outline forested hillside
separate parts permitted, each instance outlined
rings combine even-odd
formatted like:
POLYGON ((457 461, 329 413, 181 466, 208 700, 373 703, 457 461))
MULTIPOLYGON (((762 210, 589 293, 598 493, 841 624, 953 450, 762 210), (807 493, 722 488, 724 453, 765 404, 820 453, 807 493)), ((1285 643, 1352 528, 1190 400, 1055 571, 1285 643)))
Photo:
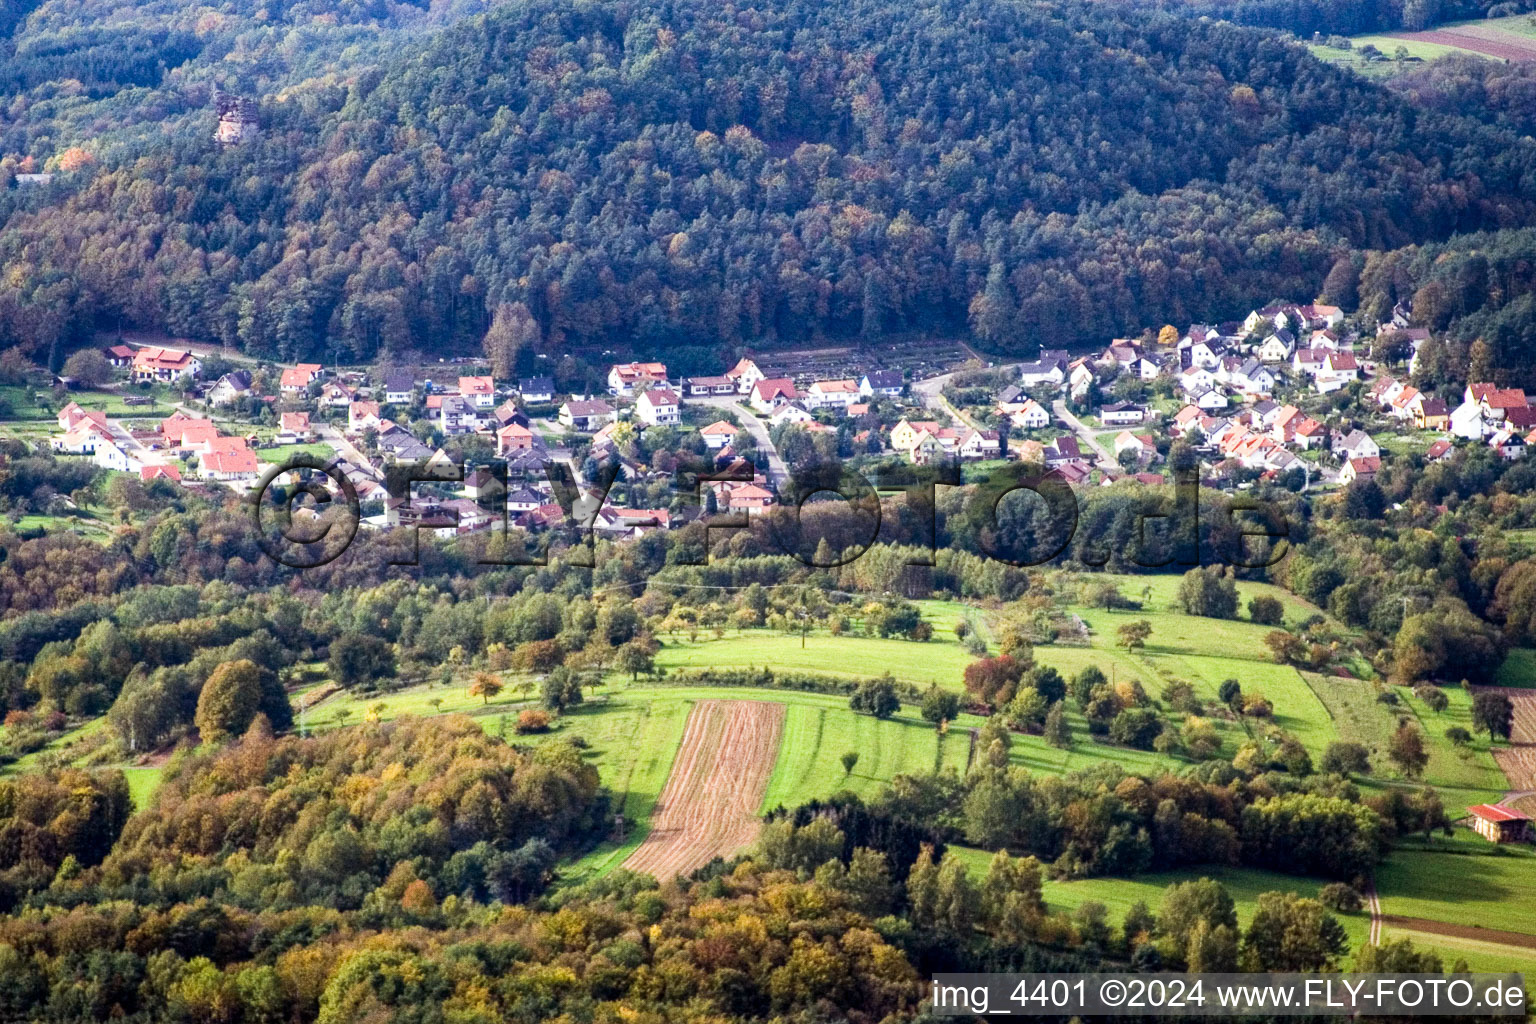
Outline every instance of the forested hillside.
MULTIPOLYGON (((867 0, 832 6, 801 0, 761 10, 690 0, 668 4, 555 4, 545 0, 462 21, 375 71, 307 83, 262 102, 263 138, 222 150, 211 140, 212 112, 186 117, 168 139, 85 152, 49 189, 4 192, 0 336, 39 355, 100 325, 158 327, 268 355, 366 359, 382 349, 474 347, 499 303, 525 303, 545 344, 755 344, 913 328, 971 329, 980 343, 1002 353, 1091 341, 1144 324, 1235 315, 1261 296, 1312 293, 1344 247, 1391 247, 1536 218, 1536 141, 1453 113, 1426 113, 1261 31, 1107 9, 951 1, 922 9, 867 0)), ((201 56, 179 72, 197 78, 201 56)))

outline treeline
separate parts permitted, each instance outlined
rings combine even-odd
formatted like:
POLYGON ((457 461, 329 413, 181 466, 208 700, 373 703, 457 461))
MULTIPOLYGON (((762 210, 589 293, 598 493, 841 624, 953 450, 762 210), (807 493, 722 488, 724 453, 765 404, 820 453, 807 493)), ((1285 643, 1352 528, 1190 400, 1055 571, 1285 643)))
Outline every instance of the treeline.
POLYGON ((47 206, 9 197, 0 252, 17 270, 0 290, 0 335, 36 353, 120 319, 271 356, 362 359, 415 347, 466 350, 478 345, 494 309, 521 303, 537 328, 525 343, 554 350, 577 343, 730 348, 740 344, 965 328, 1000 353, 1091 342, 1151 324, 1238 315, 1264 295, 1313 295, 1341 245, 1388 247, 1532 218, 1536 150, 1506 131, 1454 114, 1427 114, 1286 42, 1230 24, 1121 13, 1101 5, 996 7, 958 0, 933 8, 793 3, 747 17, 691 0, 665 7, 510 5, 444 33, 381 73, 263 107, 264 140, 221 152, 202 123, 85 174, 68 200, 47 206))
POLYGON ((1420 31, 1444 22, 1515 14, 1534 9, 1531 0, 1174 0, 1112 0, 1116 5, 1137 9, 1167 10, 1191 18, 1209 17, 1223 19, 1242 25, 1281 29, 1305 38, 1315 34, 1347 36, 1401 29, 1420 31))

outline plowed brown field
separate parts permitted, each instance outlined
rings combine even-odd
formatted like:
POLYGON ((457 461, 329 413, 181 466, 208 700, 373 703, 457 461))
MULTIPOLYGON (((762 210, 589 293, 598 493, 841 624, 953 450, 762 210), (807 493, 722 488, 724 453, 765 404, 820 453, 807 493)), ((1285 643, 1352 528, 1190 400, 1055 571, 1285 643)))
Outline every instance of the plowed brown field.
POLYGON ((698 869, 717 856, 729 856, 752 842, 760 826, 757 814, 777 757, 786 708, 783 704, 761 701, 699 701, 690 713, 682 743, 665 786, 654 808, 652 830, 623 866, 664 879, 698 869))
POLYGON ((1473 26, 1453 29, 1440 29, 1418 32, 1400 32, 1386 33, 1387 37, 1449 46, 1514 61, 1527 61, 1536 60, 1536 41, 1497 30, 1473 26))
POLYGON ((1492 751, 1494 759, 1509 780, 1510 789, 1516 791, 1536 789, 1536 690, 1516 688, 1478 687, 1476 692, 1499 692, 1509 697, 1515 707, 1510 741, 1507 746, 1497 746, 1492 751))

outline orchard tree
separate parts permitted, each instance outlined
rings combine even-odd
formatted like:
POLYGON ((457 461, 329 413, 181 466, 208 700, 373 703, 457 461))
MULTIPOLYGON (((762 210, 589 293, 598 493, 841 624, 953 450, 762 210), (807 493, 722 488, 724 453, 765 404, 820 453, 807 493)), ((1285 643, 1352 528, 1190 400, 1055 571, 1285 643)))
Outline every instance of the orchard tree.
POLYGON ((1514 709, 1513 704, 1509 697, 1501 693, 1484 692, 1475 695, 1472 707, 1472 721, 1475 728, 1488 731, 1491 740, 1500 738, 1509 739, 1511 735, 1514 709))
POLYGON ((482 698, 483 705, 487 705, 490 699, 499 695, 503 689, 503 683, 493 674, 486 672, 478 672, 474 677, 468 689, 469 696, 478 696, 482 698))
POLYGON ((1117 644, 1132 652, 1141 650, 1152 633, 1152 626, 1149 620, 1143 619, 1121 625, 1117 631, 1117 644))
POLYGON ((1388 755, 1391 759, 1408 777, 1413 778, 1421 774, 1428 762, 1429 757, 1423 741, 1423 733, 1416 727, 1405 720, 1398 728, 1389 742, 1388 755))

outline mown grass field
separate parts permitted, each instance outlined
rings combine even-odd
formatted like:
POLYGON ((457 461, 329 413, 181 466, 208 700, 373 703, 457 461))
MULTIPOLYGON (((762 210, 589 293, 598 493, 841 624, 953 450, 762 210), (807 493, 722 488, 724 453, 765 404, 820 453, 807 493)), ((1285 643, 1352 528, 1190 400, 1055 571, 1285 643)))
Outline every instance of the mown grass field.
POLYGON ((970 742, 969 730, 959 724, 942 735, 909 708, 885 721, 849 712, 845 701, 824 703, 792 702, 788 709, 779 757, 762 805, 765 811, 782 805, 788 808, 847 789, 868 798, 898 774, 922 775, 950 768, 963 773, 967 766, 970 742), (860 759, 850 774, 845 772, 839 758, 844 752, 857 752, 860 759))
POLYGON ((936 629, 934 638, 927 642, 857 636, 833 636, 824 632, 813 632, 804 638, 762 630, 728 631, 721 639, 703 636, 695 642, 684 636, 663 638, 664 645, 656 658, 656 664, 670 671, 712 668, 771 668, 776 672, 804 672, 853 678, 870 678, 888 671, 898 680, 925 687, 933 683, 952 690, 962 689, 964 668, 972 660, 951 632, 936 629))
MULTIPOLYGON (((1442 922, 1451 925, 1536 935, 1536 849, 1512 846, 1493 847, 1463 828, 1454 840, 1435 839, 1434 845, 1447 847, 1447 853, 1432 849, 1399 849, 1377 869, 1376 880, 1384 914, 1442 922)), ((1450 966, 1461 957, 1476 971, 1536 971, 1536 950, 1467 935, 1443 935, 1388 922, 1384 923, 1385 938, 1411 938, 1417 945, 1435 948, 1450 966)))
POLYGON ((1331 727, 1339 739, 1361 743, 1371 751, 1372 776, 1362 782, 1368 790, 1392 786, 1416 786, 1426 781, 1436 787, 1450 811, 1497 799, 1508 783, 1492 758, 1486 733, 1476 735, 1466 748, 1457 748, 1444 736, 1447 729, 1456 725, 1471 731, 1471 695, 1456 686, 1442 689, 1450 702, 1445 712, 1433 712, 1406 687, 1381 685, 1371 682, 1307 673, 1305 677, 1332 717, 1331 727), (1416 721, 1423 733, 1429 760, 1421 780, 1406 779, 1387 757, 1387 744, 1401 716, 1416 721), (1379 693, 1392 693, 1400 703, 1395 707, 1378 702, 1379 693))
MULTIPOLYGON (((1233 897, 1241 927, 1246 927, 1251 920, 1261 893, 1272 891, 1293 892, 1313 898, 1326 881, 1254 868, 1209 865, 1187 870, 1151 873, 1131 878, 1112 877, 1045 881, 1042 893, 1050 911, 1073 911, 1086 902, 1095 901, 1107 907, 1110 921, 1118 925, 1135 902, 1143 902, 1156 914, 1168 886, 1181 882, 1204 877, 1220 882, 1233 897)), ((1358 914, 1336 914, 1349 935, 1351 952, 1359 949, 1369 935, 1369 914, 1363 911, 1358 914)), ((950 847, 966 864, 975 880, 984 876, 992 854, 986 851, 962 847, 950 847)))

